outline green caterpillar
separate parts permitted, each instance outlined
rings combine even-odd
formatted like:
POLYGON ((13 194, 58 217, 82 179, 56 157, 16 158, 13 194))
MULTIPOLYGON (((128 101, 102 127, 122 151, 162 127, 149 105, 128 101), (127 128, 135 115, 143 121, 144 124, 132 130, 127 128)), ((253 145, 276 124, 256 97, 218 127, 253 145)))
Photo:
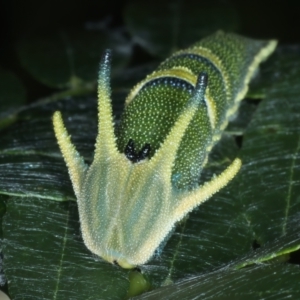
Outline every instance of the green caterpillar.
POLYGON ((126 100, 124 112, 119 126, 115 131, 112 114, 110 83, 110 52, 106 52, 100 65, 98 93, 99 101, 99 129, 93 163, 88 167, 73 145, 64 126, 60 112, 55 112, 53 119, 55 133, 61 151, 67 165, 78 204, 83 239, 88 249, 110 262, 125 268, 130 268, 146 263, 175 226, 185 215, 225 186, 237 173, 241 166, 241 160, 236 158, 225 171, 199 186, 199 179, 211 149, 219 139, 228 122, 237 110, 240 102, 247 93, 249 83, 260 63, 270 55, 276 47, 276 41, 261 41, 219 31, 187 49, 175 53, 160 65, 157 70, 133 88, 126 100))

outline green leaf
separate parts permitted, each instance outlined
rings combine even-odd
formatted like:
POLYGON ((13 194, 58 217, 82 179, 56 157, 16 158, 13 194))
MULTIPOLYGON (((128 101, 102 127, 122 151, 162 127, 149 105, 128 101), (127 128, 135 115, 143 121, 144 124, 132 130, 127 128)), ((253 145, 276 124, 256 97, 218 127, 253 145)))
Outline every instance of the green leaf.
POLYGON ((25 87, 21 81, 14 73, 10 71, 4 70, 0 67, 0 105, 1 115, 6 109, 17 107, 23 104, 24 104, 26 97, 25 87))
POLYGON ((238 111, 236 115, 233 119, 228 125, 225 131, 233 135, 239 136, 243 135, 244 132, 251 120, 256 110, 258 105, 257 101, 245 99, 241 103, 238 111))
POLYGON ((65 164, 62 159, 54 136, 51 117, 54 111, 59 109, 68 111, 64 115, 66 122, 71 134, 77 132, 73 142, 79 145, 78 149, 86 158, 88 162, 91 158, 97 127, 96 123, 97 113, 95 108, 96 104, 96 98, 82 97, 80 98, 74 98, 73 101, 64 100, 59 103, 53 103, 28 110, 20 114, 18 123, 15 124, 1 136, 0 154, 0 193, 10 195, 28 196, 28 195, 55 200, 62 200, 75 199, 65 164), (77 112, 81 110, 81 115, 77 112), (89 136, 87 132, 91 133, 89 136))
POLYGON ((47 201, 37 198, 10 198, 7 202, 7 210, 4 222, 4 247, 5 259, 4 263, 5 273, 9 281, 9 292, 12 299, 119 299, 125 297, 128 289, 128 272, 117 267, 113 267, 90 253, 83 244, 80 234, 77 206, 74 202, 62 203, 47 201))
POLYGON ((191 0, 185 1, 171 0, 150 1, 152 2, 131 1, 126 10, 124 15, 126 24, 135 41, 147 50, 151 54, 165 58, 177 49, 181 49, 220 29, 227 31, 235 31, 238 26, 238 22, 237 13, 231 5, 222 1, 216 0, 201 3, 191 0))
POLYGON ((95 82, 97 78, 99 63, 102 54, 105 49, 109 48, 113 50, 114 57, 113 66, 113 73, 119 70, 127 63, 131 49, 131 44, 117 32, 109 35, 103 32, 87 31, 61 31, 56 33, 42 36, 38 35, 27 36, 21 40, 18 46, 18 51, 19 57, 23 65, 30 74, 46 85, 59 88, 75 88, 81 85, 95 82))
POLYGON ((273 299, 283 299, 287 298, 296 299, 300 298, 300 287, 297 283, 300 279, 300 269, 298 266, 278 264, 280 265, 260 265, 240 270, 229 270, 225 268, 220 270, 183 281, 174 285, 167 286, 134 298, 135 300, 166 299, 183 299, 181 300, 197 299, 202 300, 215 299, 219 300, 224 299, 266 299, 271 297, 273 299))
POLYGON ((260 71, 251 83, 251 88, 250 92, 252 97, 259 98, 264 98, 270 89, 275 91, 278 95, 282 91, 283 94, 289 91, 289 87, 292 86, 293 87, 298 85, 298 79, 300 75, 300 70, 296 67, 299 66, 299 55, 300 51, 299 46, 280 46, 270 58, 266 62, 261 65, 261 69, 260 71))
POLYGON ((289 222, 291 217, 296 213, 300 211, 300 200, 298 196, 300 192, 300 187, 299 183, 300 175, 299 167, 300 163, 300 125, 299 121, 300 113, 300 105, 299 101, 300 85, 290 85, 284 94, 282 92, 282 86, 277 86, 270 89, 265 100, 261 103, 244 136, 241 156, 244 165, 243 169, 238 178, 238 191, 235 197, 237 199, 243 199, 243 205, 248 204, 248 208, 243 215, 249 224, 249 228, 253 233, 253 237, 260 244, 286 234, 289 229, 289 222))
POLYGON ((24 86, 20 79, 11 71, 4 70, 0 67, 0 128, 6 127, 15 121, 15 116, 13 112, 22 105, 23 105, 26 99, 26 91, 24 86))

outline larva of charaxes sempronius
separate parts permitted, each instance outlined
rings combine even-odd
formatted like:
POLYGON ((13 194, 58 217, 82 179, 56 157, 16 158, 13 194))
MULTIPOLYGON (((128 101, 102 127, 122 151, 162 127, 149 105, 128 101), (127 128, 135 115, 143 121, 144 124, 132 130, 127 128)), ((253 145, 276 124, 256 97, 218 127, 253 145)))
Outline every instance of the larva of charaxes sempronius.
POLYGON ((276 48, 276 40, 265 41, 252 39, 220 31, 183 50, 175 53, 161 64, 156 71, 149 75, 132 89, 125 102, 125 108, 118 128, 114 128, 111 103, 110 78, 110 51, 105 52, 100 66, 98 88, 99 130, 96 142, 94 160, 88 167, 73 145, 64 126, 60 112, 55 112, 53 119, 55 134, 61 151, 67 165, 78 204, 82 235, 85 244, 89 250, 106 260, 126 268, 130 268, 144 264, 152 257, 155 251, 165 240, 178 221, 196 207, 208 199, 232 180, 242 165, 238 157, 221 173, 205 183, 199 184, 202 171, 212 148, 219 139, 230 119, 236 112, 240 102, 246 95, 249 83, 260 65, 276 48))

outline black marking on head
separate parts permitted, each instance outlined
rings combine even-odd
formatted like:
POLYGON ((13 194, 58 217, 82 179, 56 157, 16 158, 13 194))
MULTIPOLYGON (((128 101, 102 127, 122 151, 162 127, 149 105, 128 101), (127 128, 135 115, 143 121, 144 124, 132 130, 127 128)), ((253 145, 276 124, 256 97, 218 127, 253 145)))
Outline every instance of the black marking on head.
POLYGON ((134 143, 132 139, 131 138, 128 142, 127 146, 125 148, 124 152, 127 158, 132 161, 134 159, 135 155, 134 143))
POLYGON ((142 148, 140 151, 136 152, 134 142, 131 138, 128 142, 127 146, 125 147, 124 152, 126 156, 131 162, 136 163, 148 157, 151 149, 150 144, 146 143, 142 148))
POLYGON ((142 160, 148 157, 150 153, 151 148, 149 143, 146 143, 138 153, 139 160, 142 160))

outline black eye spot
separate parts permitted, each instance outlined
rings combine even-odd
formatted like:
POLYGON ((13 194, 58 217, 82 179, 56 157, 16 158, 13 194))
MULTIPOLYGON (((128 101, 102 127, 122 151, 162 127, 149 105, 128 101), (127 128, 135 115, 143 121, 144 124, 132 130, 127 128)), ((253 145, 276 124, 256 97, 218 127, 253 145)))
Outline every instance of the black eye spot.
POLYGON ((135 150, 134 143, 132 139, 130 139, 126 147, 125 148, 124 152, 127 158, 131 161, 133 161, 135 158, 135 150))
POLYGON ((150 153, 151 147, 150 149, 150 144, 147 143, 147 145, 146 143, 138 153, 138 159, 141 160, 142 160, 148 157, 150 153))
POLYGON ((124 153, 129 160, 134 163, 136 163, 148 157, 151 149, 150 144, 146 143, 142 148, 141 150, 137 152, 135 149, 134 141, 131 138, 128 142, 128 143, 124 150, 124 153))

